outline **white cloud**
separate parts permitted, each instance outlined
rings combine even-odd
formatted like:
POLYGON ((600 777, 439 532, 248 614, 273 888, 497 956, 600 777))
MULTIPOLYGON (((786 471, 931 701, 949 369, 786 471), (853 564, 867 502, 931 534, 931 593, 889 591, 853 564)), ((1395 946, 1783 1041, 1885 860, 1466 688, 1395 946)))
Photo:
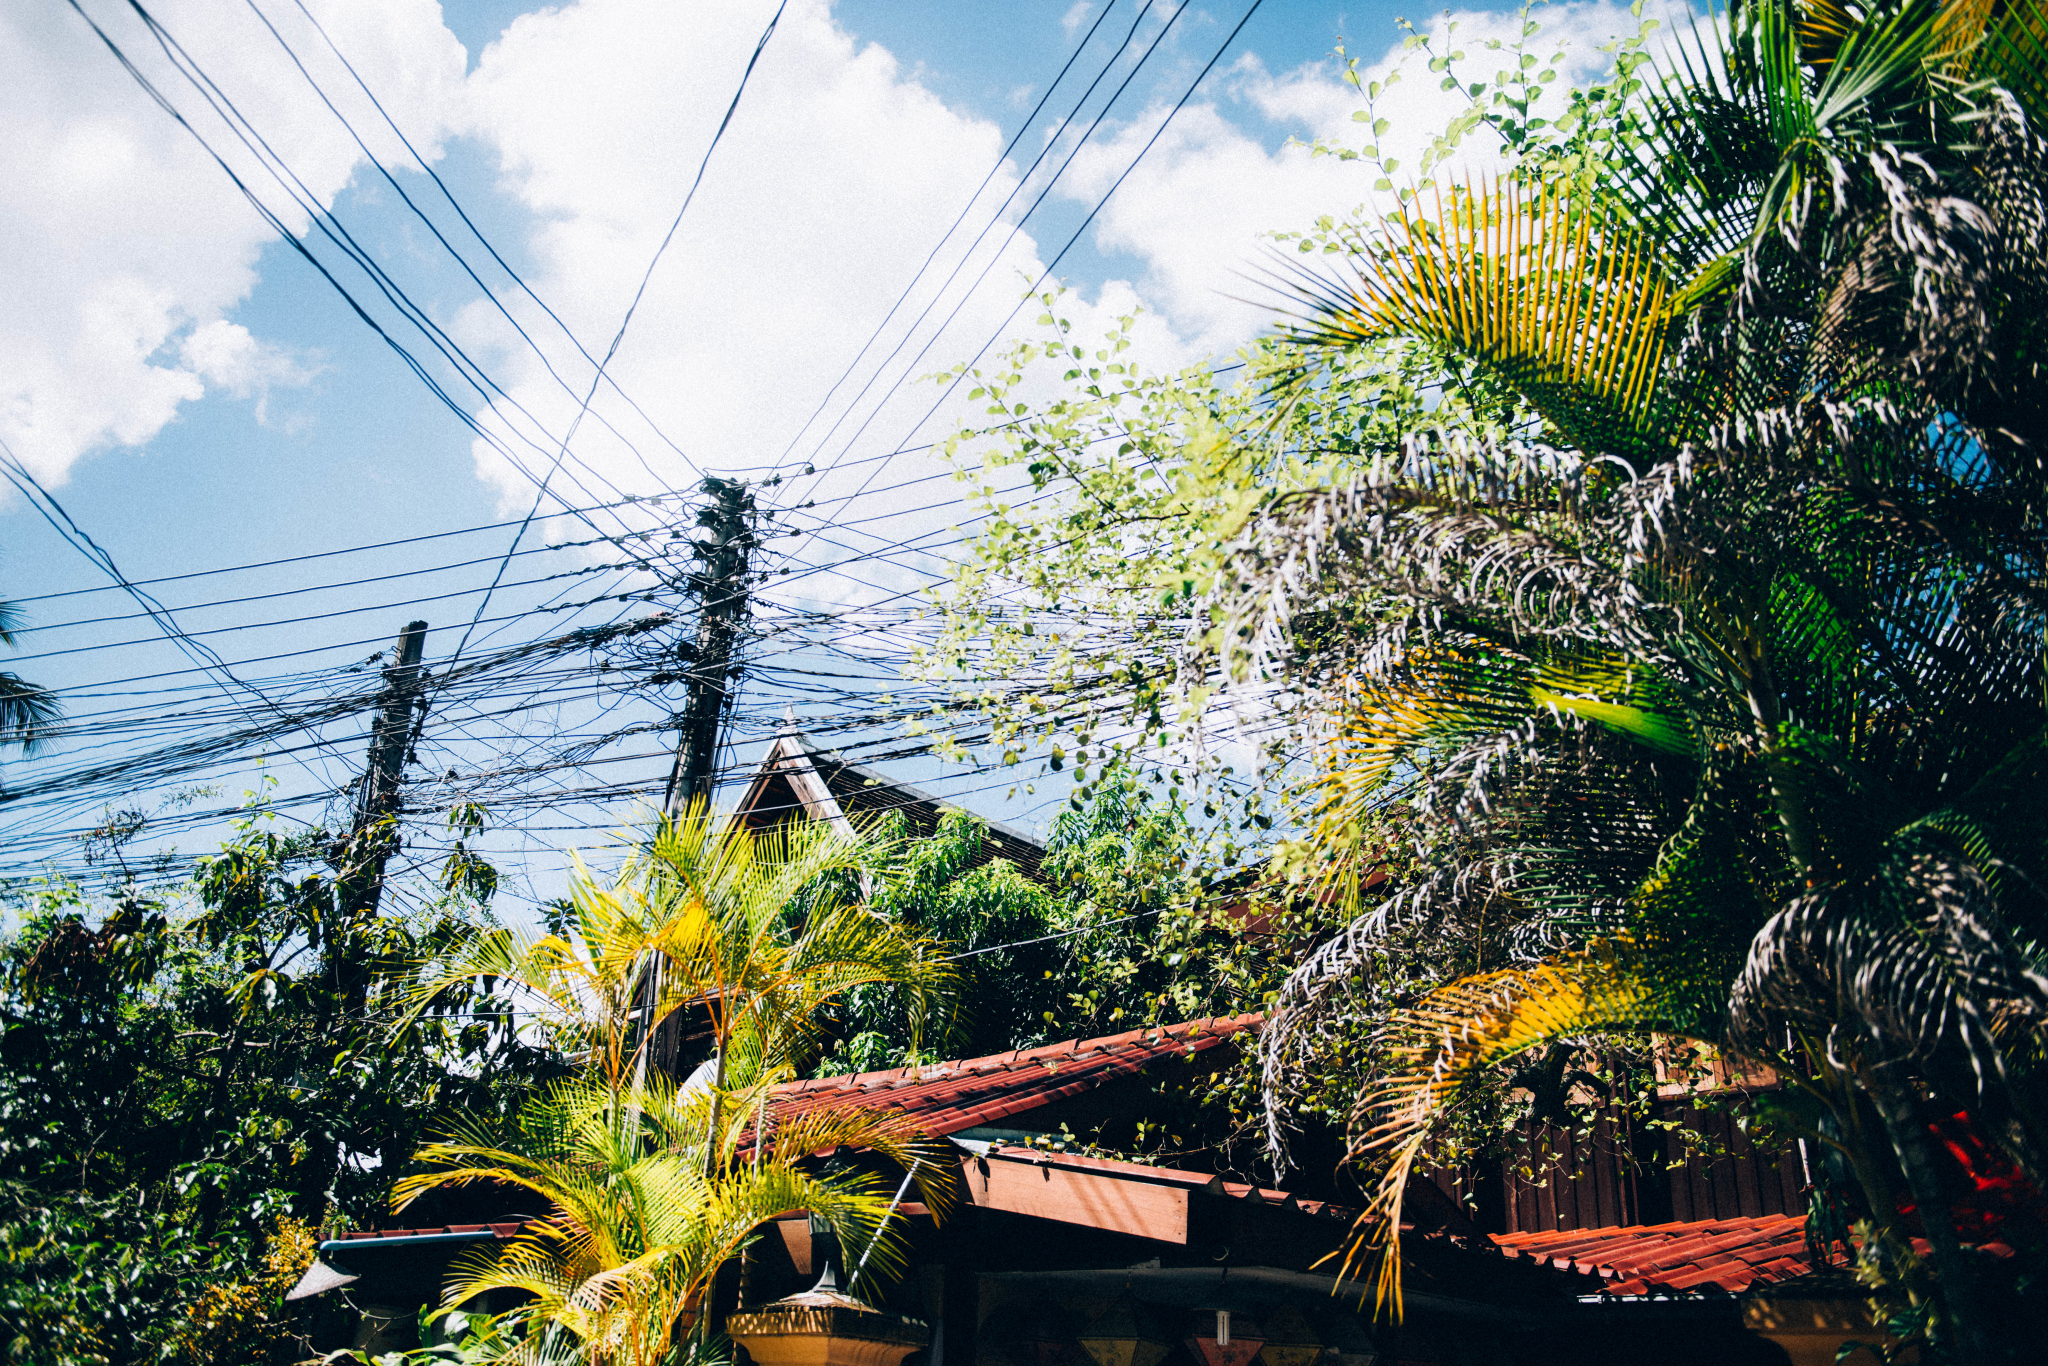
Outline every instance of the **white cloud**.
MULTIPOLYGON (((611 373, 699 466, 770 466, 789 452, 842 465, 795 491, 831 511, 922 418, 938 391, 916 378, 965 358, 995 335, 1041 261, 1033 235, 998 229, 962 264, 963 242, 947 245, 884 339, 884 353, 921 312, 926 322, 862 398, 863 369, 806 432, 803 425, 995 162, 1004 140, 996 125, 947 106, 881 47, 862 44, 835 22, 828 0, 793 0, 689 213, 652 280, 611 373), (921 359, 916 354, 986 268, 987 277, 921 359)), ((145 442, 208 391, 254 399, 306 381, 312 368, 231 319, 273 234, 183 131, 150 104, 72 13, 31 0, 0 1, 0 251, 16 281, 0 301, 0 433, 47 478, 95 448, 145 442)), ((525 214, 527 276, 593 351, 603 351, 671 221, 771 8, 771 0, 689 7, 662 0, 588 0, 519 17, 464 78, 465 55, 430 0, 323 0, 315 12, 430 158, 449 137, 469 137, 498 163, 501 191, 525 214)), ((1218 75, 1215 99, 1189 106, 1097 220, 1097 245, 1133 256, 1140 275, 1066 304, 1083 336, 1141 302, 1139 362, 1166 367, 1244 340, 1270 313, 1227 297, 1259 291, 1239 273, 1260 262, 1261 234, 1348 209, 1367 193, 1357 167, 1271 144, 1269 120, 1328 137, 1353 138, 1356 98, 1325 65, 1274 75, 1248 57, 1218 75)), ((285 155, 317 203, 330 204, 366 164, 240 0, 167 0, 164 20, 285 155)), ((541 318, 521 314, 567 383, 558 383, 486 305, 470 305, 457 328, 532 417, 502 405, 483 420, 529 439, 510 443, 528 471, 545 467, 589 380, 590 369, 541 318)), ((610 393, 601 392, 562 482, 588 497, 693 484, 695 470, 610 393)), ((871 490, 830 534, 859 546, 941 525, 950 511, 913 512, 949 487, 935 482, 892 496, 871 490)), ((259 0, 388 165, 402 153, 292 5, 259 0)), ((97 0, 89 8, 220 147, 233 146, 124 8, 97 0)), ((1093 202, 1126 166, 1163 111, 1152 109, 1080 155, 1066 193, 1093 202)), ((1418 145, 1456 106, 1422 72, 1396 89, 1392 141, 1418 145)), ((1618 5, 1580 2, 1550 14, 1581 49, 1626 25, 1618 5)), ((477 469, 513 503, 532 496, 528 477, 480 442, 477 469)), ((295 231, 306 217, 238 150, 235 162, 295 231)), ((1006 165, 981 190, 969 222, 981 222, 1015 183, 1006 165)), ((931 456, 894 459, 876 489, 934 471, 931 456)), ((1502 15, 1466 15, 1466 46, 1513 22, 1502 15)), ((927 441, 970 412, 957 405, 920 430, 927 441)), ((887 569, 857 592, 885 593, 903 577, 887 569)), ((1009 327, 1028 332, 1040 309, 1029 305, 1009 327)))
POLYGON ((257 339, 244 325, 218 318, 195 327, 181 342, 177 352, 182 366, 200 380, 238 399, 255 398, 257 421, 268 423, 268 397, 274 388, 293 388, 305 385, 318 373, 318 367, 302 362, 288 351, 257 339))
MULTIPOLYGON (((779 501, 820 500, 802 559, 812 562, 942 527, 956 516, 939 481, 878 493, 939 468, 930 454, 896 457, 855 502, 845 505, 934 400, 930 385, 906 385, 870 416, 893 384, 962 360, 994 335, 1041 261, 1031 234, 991 236, 867 397, 854 400, 864 369, 807 432, 804 423, 986 174, 1003 143, 998 127, 945 105, 881 47, 861 44, 836 23, 825 0, 795 0, 761 62, 699 194, 655 274, 610 372, 697 464, 716 469, 773 465, 785 454, 845 462, 828 475, 781 490, 779 501), (921 362, 911 357, 990 262, 988 278, 921 362)), ((657 0, 584 0, 519 18, 482 57, 469 81, 468 131, 499 157, 503 191, 530 211, 531 280, 594 352, 608 343, 686 189, 771 7, 768 0, 693 11, 657 0)), ((1264 234, 1351 209, 1371 193, 1357 165, 1271 145, 1271 120, 1323 137, 1354 139, 1357 98, 1325 64, 1274 76, 1254 58, 1232 66, 1216 100, 1187 107, 1098 219, 1098 245, 1135 256, 1143 275, 1064 305, 1083 336, 1142 302, 1139 363, 1167 367, 1245 341, 1273 312, 1228 296, 1273 297, 1242 273, 1260 265, 1264 234)), ((623 404, 601 392, 593 413, 628 435, 637 451, 595 422, 584 422, 557 486, 584 497, 689 485, 695 471, 623 404)), ((591 370, 554 357, 568 384, 552 379, 492 315, 472 307, 464 326, 542 429, 560 433, 573 419, 591 370)), ((1080 155, 1065 193, 1092 203, 1130 162, 1165 111, 1153 108, 1080 155)), ((1418 147, 1459 108, 1418 66, 1384 110, 1400 125, 1389 142, 1418 147)), ((1628 22, 1620 4, 1583 3, 1558 9, 1549 23, 1586 53, 1628 22)), ((811 578, 800 587, 841 602, 885 596, 913 580, 887 561, 867 564, 863 583, 811 578)), ((516 507, 532 497, 530 477, 479 441, 477 467, 516 507)), ((952 243, 885 336, 891 346, 965 248, 952 243)), ((1463 46, 1512 31, 1510 16, 1461 15, 1463 46)), ((1006 165, 976 201, 976 222, 1015 184, 1006 165)), ((921 430, 925 441, 982 412, 959 403, 921 430)), ((514 451, 528 472, 546 468, 554 454, 533 428, 534 443, 514 451)), ((1040 308, 1032 304, 1010 326, 1012 336, 1032 329, 1040 308)), ((525 421, 502 404, 494 423, 508 433, 525 421)))
MULTIPOLYGON (((1280 295, 1262 278, 1271 249, 1265 233, 1308 230, 1322 214, 1344 215, 1377 198, 1365 163, 1311 157, 1305 145, 1271 150, 1214 100, 1186 107, 1097 219, 1096 243, 1104 251, 1129 253, 1144 264, 1139 289, 1183 331, 1208 349, 1229 346, 1272 318, 1280 295)), ((1305 140, 1321 138, 1356 148, 1367 131, 1351 118, 1364 101, 1328 64, 1312 64, 1276 77, 1252 56, 1233 66, 1230 91, 1268 120, 1294 127, 1305 140)), ((1402 163, 1401 178, 1417 166, 1421 153, 1467 103, 1397 42, 1360 74, 1365 81, 1384 80, 1399 66, 1405 76, 1384 94, 1377 112, 1391 124, 1379 150, 1402 163)), ((1601 45, 1635 26, 1626 5, 1608 0, 1585 0, 1541 11, 1544 44, 1561 43, 1567 55, 1559 74, 1567 84, 1605 67, 1601 45)), ((1116 136, 1083 149, 1062 189, 1069 197, 1091 203, 1107 190, 1159 123, 1161 108, 1128 121, 1116 136)), ((1514 13, 1466 12, 1437 19, 1434 31, 1441 38, 1448 22, 1458 24, 1455 47, 1468 53, 1470 69, 1492 75, 1486 40, 1512 38, 1521 19, 1514 13)), ((1475 134, 1445 169, 1469 175, 1498 163, 1498 147, 1475 134)))
MULTIPOLYGON (((152 104, 78 15, 65 6, 7 0, 0 9, 0 260, 8 262, 8 288, 0 293, 0 435, 42 479, 59 482, 78 458, 99 448, 146 443, 211 384, 245 397, 304 380, 304 370, 243 333, 246 346, 217 327, 254 286, 259 251, 275 235, 186 132, 152 104)), ((323 205, 347 184, 362 159, 245 5, 229 0, 176 0, 156 7, 161 22, 263 132, 323 205)), ((401 119, 434 144, 463 68, 463 50, 444 29, 432 0, 328 0, 312 7, 401 119)), ((104 0, 87 8, 128 55, 299 231, 306 222, 175 73, 133 13, 104 0)), ((294 8, 265 6, 315 74, 366 132, 375 132, 373 116, 294 8)), ((397 156, 386 135, 369 139, 380 155, 397 156)))
MULTIPOLYGON (((776 463, 994 164, 1004 145, 999 127, 946 106, 877 45, 862 45, 837 25, 822 0, 794 0, 758 67, 693 205, 657 270, 610 373, 702 467, 729 468, 776 463)), ((471 79, 472 132, 499 155, 505 191, 533 212, 531 280, 594 352, 606 346, 681 200, 772 5, 761 2, 687 10, 661 0, 589 0, 521 18, 482 57, 471 79)), ((840 472, 795 486, 798 501, 851 494, 876 468, 870 458, 902 441, 939 392, 916 378, 962 360, 994 334, 1040 267, 1032 237, 999 229, 976 249, 914 337, 834 432, 831 424, 869 374, 864 368, 794 447, 797 460, 846 458, 840 472), (965 306, 921 360, 915 354, 965 294, 965 306), (880 396, 904 383, 856 440, 880 396)), ((580 429, 575 452, 607 481, 626 489, 689 485, 693 472, 620 403, 602 394, 595 410, 633 438, 638 455, 591 422, 580 429)), ((475 341, 490 345, 513 393, 553 432, 566 428, 592 372, 584 364, 569 387, 551 380, 480 307, 465 317, 475 341)), ((909 511, 942 498, 950 485, 928 483, 896 495, 869 494, 830 536, 846 545, 895 539, 951 520, 950 510, 909 511)), ((879 362, 967 250, 962 240, 946 246, 868 364, 879 362)), ((531 497, 530 482, 481 441, 477 467, 516 503, 531 497)), ((882 489, 938 468, 930 455, 897 458, 873 484, 882 489)), ((902 573, 879 565, 864 584, 833 584, 831 593, 880 595, 900 585, 902 573)), ((1007 166, 980 192, 969 224, 984 221, 1015 182, 1007 166)), ((594 495, 606 491, 598 475, 572 467, 563 476, 594 495)), ((1040 309, 1022 310, 1016 330, 1030 330, 1040 309)), ((1076 304, 1083 327, 1092 327, 1099 310, 1076 304)), ((1147 335, 1171 349, 1178 345, 1157 326, 1147 335)), ((548 457, 529 449, 520 458, 537 469, 548 457)), ((943 414, 919 439, 948 430, 943 414)), ((837 553, 813 542, 807 560, 837 553)))

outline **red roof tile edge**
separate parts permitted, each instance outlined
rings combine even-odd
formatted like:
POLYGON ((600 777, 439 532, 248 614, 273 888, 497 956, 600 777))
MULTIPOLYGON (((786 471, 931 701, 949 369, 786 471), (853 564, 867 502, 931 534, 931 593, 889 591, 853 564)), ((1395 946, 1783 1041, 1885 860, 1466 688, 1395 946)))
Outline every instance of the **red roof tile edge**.
MULTIPOLYGON (((1801 1277, 1815 1270, 1807 1255, 1804 1215, 1783 1214, 1662 1224, 1491 1235, 1506 1256, 1526 1258, 1563 1272, 1599 1279, 1598 1292, 1606 1297, 1663 1294, 1743 1293, 1801 1277)), ((1997 1255, 2012 1255, 2003 1244, 1986 1243, 1982 1249, 1997 1255)))
MULTIPOLYGON (((1213 1017, 1088 1039, 1075 1039, 983 1057, 786 1083, 774 1088, 778 1102, 823 1100, 830 1097, 867 1098, 881 1091, 880 1102, 908 1110, 941 1110, 926 1127, 937 1137, 1028 1111, 1062 1097, 1080 1094, 1114 1078, 1141 1070, 1145 1064, 1172 1054, 1194 1055, 1263 1024, 1264 1014, 1256 1012, 1226 1017, 1213 1017), (1035 1063, 1044 1069, 1020 1095, 994 1096, 957 1109, 971 1078, 1011 1073, 1035 1063), (1106 1062, 1082 1077, 1059 1080, 1061 1063, 1088 1059, 1106 1062), (960 1078, 960 1084, 936 1094, 925 1088, 892 1102, 889 1092, 928 1087, 947 1078, 960 1078)), ((478 1231, 484 1226, 466 1225, 435 1229, 344 1232, 335 1242, 387 1237, 419 1237, 478 1231)), ((1156 1175, 1171 1170, 1102 1159, 1066 1159, 1101 1162, 1153 1180, 1177 1180, 1156 1175)), ((522 1224, 493 1225, 494 1236, 511 1237, 522 1224)), ((1286 1203, 1283 1192, 1258 1192, 1268 1203, 1286 1203)), ((1318 1211, 1329 1217, 1351 1217, 1351 1212, 1332 1207, 1318 1211)), ((1181 1172, 1203 1185, 1214 1178, 1181 1172)))
POLYGON ((954 1060, 785 1083, 775 1088, 777 1096, 813 1095, 838 1091, 863 1092, 898 1085, 919 1085, 957 1075, 978 1076, 1032 1062, 1052 1062, 1138 1047, 1155 1056, 1177 1051, 1199 1052, 1263 1023, 1264 1013, 1256 1012, 1227 1017, 1213 1017, 1167 1026, 1159 1026, 1089 1039, 1070 1039, 1027 1050, 1014 1050, 972 1059, 954 1060))

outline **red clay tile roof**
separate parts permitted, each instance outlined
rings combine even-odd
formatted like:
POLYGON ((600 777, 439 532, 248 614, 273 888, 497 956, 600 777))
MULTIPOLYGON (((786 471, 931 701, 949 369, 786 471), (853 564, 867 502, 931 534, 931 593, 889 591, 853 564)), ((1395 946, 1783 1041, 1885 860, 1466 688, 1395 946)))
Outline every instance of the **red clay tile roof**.
MULTIPOLYGON (((1812 1272, 1805 1241, 1804 1215, 1767 1216, 1580 1230, 1490 1235, 1508 1257, 1527 1257, 1553 1269, 1601 1278, 1600 1293, 1614 1296, 1681 1293, 1742 1292, 1802 1277, 1812 1272)), ((2012 1248, 2000 1242, 1986 1242, 1980 1249, 1998 1256, 2013 1256, 2012 1248)), ((1914 1238, 1913 1246, 1923 1257, 1931 1252, 1925 1239, 1914 1238)))
POLYGON ((975 1127, 998 1125, 1002 1120, 1087 1091, 1117 1078, 1135 1075, 1152 1062, 1176 1054, 1187 1056, 1202 1052, 1261 1024, 1263 1015, 1247 1014, 1059 1043, 980 1058, 788 1083, 776 1088, 771 1115, 780 1119, 824 1107, 859 1105, 900 1110, 912 1115, 934 1137, 975 1127))
POLYGON ((1492 1235, 1507 1256, 1529 1258, 1558 1269, 1601 1278, 1600 1293, 1612 1295, 1720 1291, 1736 1292, 1809 1274, 1803 1215, 1772 1215, 1758 1217, 1579 1230, 1492 1235))

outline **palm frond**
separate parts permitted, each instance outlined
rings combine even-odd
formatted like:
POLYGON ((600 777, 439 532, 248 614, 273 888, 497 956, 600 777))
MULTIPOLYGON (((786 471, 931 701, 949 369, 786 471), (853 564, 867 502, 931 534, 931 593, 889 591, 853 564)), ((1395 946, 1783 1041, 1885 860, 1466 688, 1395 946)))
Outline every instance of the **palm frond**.
POLYGON ((12 673, 0 672, 0 743, 18 744, 24 752, 34 752, 53 732, 62 715, 62 708, 55 694, 47 689, 24 680, 12 673))
POLYGON ((1995 6, 1986 0, 1953 6, 1957 17, 1951 21, 1949 49, 1968 60, 1967 75, 1980 80, 1991 80, 2012 93, 2031 121, 2037 124, 2048 118, 2048 9, 2037 0, 2026 0, 1995 6))
POLYGON ((1373 1286, 1378 1303, 1398 1316, 1401 1311, 1399 1223, 1402 1198, 1408 1180, 1438 1117, 1455 1094, 1489 1068, 1557 1039, 1614 1030, 1657 1030, 1680 1035, 1697 1026, 1698 993, 1670 961, 1634 942, 1613 939, 1554 962, 1471 977, 1439 991, 1389 1021, 1386 1032, 1395 1045, 1397 1064, 1359 1104, 1360 1117, 1370 1124, 1354 1157, 1384 1165, 1384 1173, 1341 1256, 1340 1277, 1356 1279, 1368 1263, 1376 1263, 1373 1286))
POLYGON ((1550 424, 1588 451, 1639 454, 1670 449, 1669 413, 1658 411, 1659 367, 1670 327, 1670 286, 1652 241, 1632 228, 1611 208, 1550 186, 1531 189, 1511 181, 1495 187, 1460 187, 1432 196, 1432 214, 1417 209, 1385 224, 1355 255, 1356 274, 1341 284, 1309 275, 1300 289, 1312 315, 1294 331, 1298 340, 1312 346, 1346 346, 1393 337, 1416 337, 1487 365, 1519 389, 1550 424))
POLYGON ((2011 938, 1985 875, 1936 818, 1901 830, 1876 866, 1793 899, 1758 932, 1731 998, 1730 1017, 1738 1038, 1759 1041, 1788 1021, 1806 1028, 1827 1028, 1847 1018, 1883 1050, 1900 1052, 1927 1066, 1939 1065, 1945 1053, 1960 1054, 1981 1090, 2003 1081, 2006 1073, 1994 1023, 2001 1007, 2048 1017, 2048 980, 2030 964, 2011 938))

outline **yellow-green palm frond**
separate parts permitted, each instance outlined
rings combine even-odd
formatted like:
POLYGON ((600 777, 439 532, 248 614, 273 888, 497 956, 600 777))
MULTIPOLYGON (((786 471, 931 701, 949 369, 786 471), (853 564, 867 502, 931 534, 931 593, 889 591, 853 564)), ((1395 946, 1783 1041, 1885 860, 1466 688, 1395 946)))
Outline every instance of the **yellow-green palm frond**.
POLYGON ((1303 290, 1313 316, 1296 331, 1305 343, 1342 346, 1394 337, 1415 337, 1481 363, 1514 385, 1548 422, 1586 450, 1631 452, 1668 447, 1667 417, 1658 412, 1660 367, 1671 325, 1673 291, 1654 242, 1631 227, 1617 209, 1554 185, 1532 187, 1510 182, 1491 188, 1457 187, 1386 221, 1355 255, 1356 275, 1342 284, 1318 279, 1303 290))
POLYGON ((1863 16, 1856 10, 1838 0, 1803 0, 1792 10, 1792 23, 1802 58, 1816 69, 1824 71, 1863 22, 1863 16))
POLYGON ((1398 1317, 1401 1311, 1399 1224, 1404 1187, 1438 1119, 1462 1089, 1491 1067, 1555 1040, 1601 1031, 1654 1029, 1684 1035, 1697 1027, 1698 1006, 1692 984, 1665 961, 1670 955, 1632 940, 1616 938, 1541 964, 1477 975, 1442 988, 1393 1018, 1386 1028, 1396 1059, 1379 1084, 1360 1104, 1360 1117, 1369 1125, 1354 1157, 1386 1165, 1383 1176, 1341 1254, 1341 1276, 1352 1279, 1376 1261, 1373 1289, 1377 1303, 1398 1317))
POLYGON ((1296 799, 1308 812, 1302 838, 1290 844, 1282 856, 1293 883, 1317 897, 1339 896, 1354 911, 1358 892, 1379 852, 1364 842, 1390 781, 1428 749, 1463 744, 1474 737, 1497 734, 1518 724, 1531 713, 1529 663, 1476 639, 1463 648, 1435 646, 1414 651, 1378 679, 1353 683, 1337 702, 1337 719, 1316 765, 1318 776, 1297 788, 1296 799))
MULTIPOLYGON (((1947 66, 1957 74, 1966 74, 1975 63, 1978 49, 1992 28, 1994 16, 1999 16, 2006 7, 1997 0, 1944 0, 1934 19, 1933 57, 1936 62, 1947 66)), ((2023 10, 2029 7, 2024 1, 2014 8, 2023 10)))
POLYGON ((2039 0, 2021 0, 1994 8, 1990 0, 1973 0, 1953 8, 1973 14, 1980 8, 1985 12, 1975 18, 1975 46, 1964 54, 1972 59, 1968 73, 1977 79, 1994 81, 2012 93, 2036 128, 2048 120, 2048 5, 2039 0))
POLYGON ((1618 654, 1595 655, 1584 652, 1569 656, 1555 656, 1541 661, 1534 670, 1528 693, 1534 703, 1560 715, 1571 716, 1629 736, 1654 749, 1679 756, 1696 757, 1700 751, 1701 735, 1693 720, 1663 696, 1645 671, 1633 668, 1618 654))
POLYGON ((525 1313, 543 1341, 573 1340, 577 1360, 621 1366, 664 1360, 670 1327, 695 1309, 712 1278, 777 1212, 805 1207, 832 1224, 849 1246, 868 1246, 876 1269, 894 1265, 901 1250, 884 1229, 892 1184, 868 1170, 840 1173, 808 1171, 813 1155, 854 1146, 909 1169, 928 1208, 941 1215, 950 1207, 950 1164, 906 1117, 849 1110, 817 1112, 757 1133, 769 1095, 812 1045, 818 1014, 853 987, 890 983, 929 997, 949 987, 953 971, 933 942, 837 895, 874 861, 873 843, 824 826, 757 834, 696 804, 609 877, 576 865, 567 935, 485 935, 424 972, 411 1005, 417 1013, 453 983, 488 976, 522 989, 564 1033, 590 1047, 590 1065, 532 1097, 512 1135, 491 1135, 475 1124, 419 1151, 426 1170, 397 1184, 400 1207, 435 1186, 491 1183, 529 1191, 547 1203, 549 1216, 488 1257, 466 1259, 450 1290, 452 1304, 489 1288, 517 1288, 535 1297, 525 1313), (708 1013, 718 1065, 711 1081, 680 1085, 643 1067, 650 1023, 688 1005, 708 1013))
POLYGON ((1336 897, 1354 915, 1359 891, 1385 852, 1365 842, 1375 812, 1386 804, 1389 783, 1458 748, 1505 737, 1544 714, 1585 722, 1625 735, 1662 753, 1696 757, 1702 743, 1696 726, 1653 676, 1614 653, 1581 648, 1525 656, 1491 642, 1473 639, 1460 646, 1438 645, 1416 650, 1370 683, 1356 682, 1339 698, 1338 719, 1317 763, 1317 776, 1297 790, 1308 815, 1302 837, 1288 845, 1283 860, 1292 882, 1320 898, 1336 897))
POLYGON ((809 1155, 844 1148, 865 1149, 911 1174, 920 1201, 942 1220, 951 1209, 954 1197, 953 1164, 944 1145, 933 1144, 925 1130, 912 1118, 900 1113, 851 1108, 830 1108, 811 1111, 777 1123, 770 1137, 774 1162, 793 1166, 809 1155))
POLYGON ((504 928, 475 937, 445 958, 424 966, 406 1002, 406 1024, 456 986, 487 979, 509 984, 570 1051, 584 1051, 617 1081, 632 1073, 648 1038, 647 1018, 662 1019, 684 1006, 699 1005, 712 1015, 715 1034, 749 1056, 749 1076, 789 1060, 813 1037, 808 1028, 819 1006, 851 986, 903 977, 926 994, 948 988, 940 961, 916 936, 839 902, 831 893, 833 875, 869 872, 879 853, 873 842, 821 823, 802 823, 767 833, 754 832, 699 803, 669 821, 611 877, 598 876, 577 859, 570 881, 568 936, 504 928), (808 896, 806 923, 792 927, 789 909, 808 896))
MULTIPOLYGON (((708 1179, 694 1150, 658 1149, 619 1169, 594 1174, 557 1166, 550 1181, 533 1181, 523 1168, 516 1183, 546 1195, 555 1211, 503 1245, 471 1253, 452 1267, 445 1302, 455 1305, 491 1289, 517 1289, 535 1298, 523 1311, 530 1323, 571 1335, 590 1360, 626 1363, 658 1360, 672 1326, 689 1323, 720 1268, 745 1250, 767 1220, 790 1208, 806 1209, 832 1226, 847 1247, 863 1247, 878 1274, 900 1264, 903 1248, 897 1231, 886 1226, 891 1202, 887 1184, 871 1172, 817 1173, 783 1162, 779 1153, 762 1166, 735 1165, 708 1179)), ((921 1161, 931 1174, 920 1189, 937 1213, 946 1209, 945 1165, 936 1151, 913 1152, 916 1137, 898 1118, 877 1125, 855 1112, 838 1112, 791 1126, 792 1146, 849 1140, 921 1161)), ((498 1172, 510 1175, 517 1164, 507 1162, 498 1172)))
POLYGON ((664 819, 653 836, 621 869, 620 881, 645 887, 650 897, 664 903, 695 902, 704 906, 711 920, 729 928, 743 926, 753 935, 771 931, 801 892, 833 873, 873 873, 884 850, 860 833, 824 821, 794 821, 762 831, 714 811, 700 799, 672 820, 664 819))

